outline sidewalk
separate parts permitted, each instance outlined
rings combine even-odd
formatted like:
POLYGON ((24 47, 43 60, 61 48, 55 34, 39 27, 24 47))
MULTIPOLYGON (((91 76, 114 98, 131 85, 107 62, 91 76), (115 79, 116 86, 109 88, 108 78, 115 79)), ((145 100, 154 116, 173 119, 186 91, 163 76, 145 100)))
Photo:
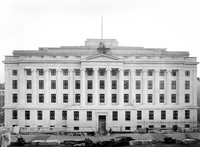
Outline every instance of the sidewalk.
MULTIPOLYGON (((177 139, 185 139, 186 135, 186 134, 182 133, 164 134, 158 134, 154 133, 150 134, 142 134, 134 133, 132 134, 117 134, 105 135, 87 136, 75 136, 57 135, 41 135, 43 134, 35 135, 22 135, 22 136, 28 144, 29 143, 34 140, 57 140, 61 142, 62 143, 66 140, 73 140, 78 141, 86 139, 84 138, 88 138, 90 139, 94 142, 100 141, 104 141, 114 139, 115 137, 124 136, 128 136, 133 138, 137 140, 153 140, 153 139, 159 142, 162 142, 164 137, 168 136, 177 139)), ((200 138, 200 133, 188 133, 187 132, 187 136, 200 138)), ((16 142, 17 140, 17 139, 15 135, 11 135, 11 142, 16 142)))

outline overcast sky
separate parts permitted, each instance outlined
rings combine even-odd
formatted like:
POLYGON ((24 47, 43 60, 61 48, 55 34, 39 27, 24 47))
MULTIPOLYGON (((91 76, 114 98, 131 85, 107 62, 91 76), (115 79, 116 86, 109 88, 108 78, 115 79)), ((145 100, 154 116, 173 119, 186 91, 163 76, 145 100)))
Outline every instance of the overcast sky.
MULTIPOLYGON (((0 0, 0 60, 3 61, 5 59, 5 55, 12 55, 13 50, 38 50, 39 47, 55 47, 75 45, 75 46, 84 45, 84 41, 88 38, 101 38, 101 15, 104 19, 104 38, 107 39, 109 38, 118 40, 120 46, 137 46, 154 48, 167 48, 168 51, 189 51, 191 56, 197 57, 197 60, 200 61, 200 0, 0 0)), ((0 62, 0 82, 4 82, 4 64, 0 62)), ((198 70, 198 76, 200 76, 199 68, 198 70)))

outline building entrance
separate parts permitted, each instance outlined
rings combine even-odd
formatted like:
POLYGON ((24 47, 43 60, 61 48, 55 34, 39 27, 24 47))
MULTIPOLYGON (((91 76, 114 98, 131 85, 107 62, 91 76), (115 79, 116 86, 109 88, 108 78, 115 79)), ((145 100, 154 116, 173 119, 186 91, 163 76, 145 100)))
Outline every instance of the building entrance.
POLYGON ((99 115, 99 120, 98 129, 100 134, 102 134, 106 132, 106 116, 104 115, 99 115))

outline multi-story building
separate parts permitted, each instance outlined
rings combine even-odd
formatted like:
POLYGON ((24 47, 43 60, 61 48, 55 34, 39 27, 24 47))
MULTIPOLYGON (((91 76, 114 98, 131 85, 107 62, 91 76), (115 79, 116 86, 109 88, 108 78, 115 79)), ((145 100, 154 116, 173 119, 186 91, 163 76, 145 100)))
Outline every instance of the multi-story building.
POLYGON ((6 56, 5 61, 5 97, 5 126, 9 127, 18 125, 24 127, 63 127, 69 131, 102 131, 111 129, 114 131, 132 131, 139 128, 152 128, 156 127, 163 128, 173 127, 174 124, 180 127, 197 127, 197 121, 197 62, 195 57, 189 57, 189 52, 183 52, 167 51, 167 49, 118 46, 118 42, 114 39, 87 39, 84 46, 64 46, 57 48, 39 48, 39 50, 15 50, 12 56, 6 56))
MULTIPOLYGON (((200 107, 200 79, 198 76, 197 81, 197 103, 198 107, 199 107, 200 107)), ((199 125, 200 123, 200 108, 199 108, 198 109, 197 113, 198 111, 197 115, 198 114, 197 118, 199 125)))
POLYGON ((4 110, 3 109, 4 105, 4 101, 5 93, 4 95, 5 92, 4 83, 0 83, 0 126, 3 126, 4 124, 4 110))

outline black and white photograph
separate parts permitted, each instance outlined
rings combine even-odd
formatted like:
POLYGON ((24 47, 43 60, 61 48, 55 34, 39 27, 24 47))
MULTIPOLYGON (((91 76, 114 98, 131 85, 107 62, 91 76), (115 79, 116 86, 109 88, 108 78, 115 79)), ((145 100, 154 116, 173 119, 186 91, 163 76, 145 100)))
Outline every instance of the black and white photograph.
POLYGON ((72 147, 76 146, 85 147, 200 147, 200 64, 200 0, 195 0, 0 0, 0 147, 30 146, 35 147, 72 147))

